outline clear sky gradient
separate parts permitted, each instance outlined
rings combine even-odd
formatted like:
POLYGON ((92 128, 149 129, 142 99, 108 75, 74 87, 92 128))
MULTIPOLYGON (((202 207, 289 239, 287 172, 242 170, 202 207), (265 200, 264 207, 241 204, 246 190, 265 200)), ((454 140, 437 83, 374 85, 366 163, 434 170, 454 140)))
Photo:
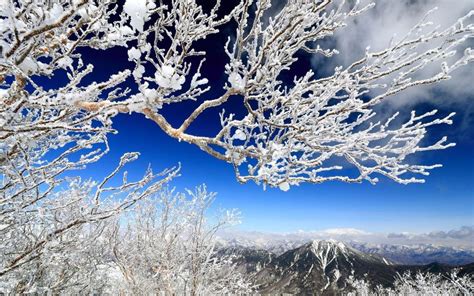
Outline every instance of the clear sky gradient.
MULTIPOLYGON (((474 225, 474 93, 460 103, 441 108, 440 113, 457 112, 454 125, 433 128, 429 131, 433 141, 446 134, 457 146, 448 150, 422 153, 416 158, 426 164, 442 163, 445 167, 433 171, 425 184, 401 185, 382 177, 378 185, 374 186, 368 183, 350 184, 336 182, 317 185, 305 184, 285 192, 270 188, 264 191, 262 187, 251 183, 242 185, 236 181, 232 167, 228 164, 213 158, 196 147, 186 143, 181 143, 165 135, 156 124, 137 114, 121 115, 115 118, 114 126, 119 133, 110 137, 111 153, 98 163, 91 166, 91 170, 80 172, 86 177, 103 176, 118 160, 122 153, 134 151, 141 152, 141 158, 129 167, 130 177, 136 176, 144 171, 149 164, 157 171, 173 166, 180 162, 182 166, 181 175, 171 184, 180 190, 207 183, 209 190, 219 192, 215 207, 240 208, 244 220, 240 228, 246 230, 281 232, 349 227, 378 232, 422 232, 436 230, 447 230, 466 225, 474 225)), ((208 50, 207 62, 204 67, 204 76, 209 79, 213 89, 205 98, 219 95, 227 78, 223 72, 223 67, 227 60, 223 50, 228 33, 232 32, 232 26, 223 29, 221 33, 198 44, 199 48, 208 50)), ((104 52, 89 50, 84 52, 84 59, 95 65, 96 72, 90 79, 101 81, 108 75, 133 65, 127 61, 126 49, 117 49, 104 52)), ((189 130, 196 134, 209 135, 219 128, 218 109, 207 113, 189 130)), ((176 127, 200 102, 189 102, 166 107, 164 111, 165 115, 176 127)), ((303 57, 292 72, 284 74, 289 78, 304 72, 315 65, 303 57)), ((225 107, 239 114, 239 99, 225 107)), ((440 108, 432 103, 414 106, 419 109, 440 108)), ((402 111, 408 113, 410 109, 402 107, 402 111)), ((433 93, 434 97, 443 93, 433 93)))

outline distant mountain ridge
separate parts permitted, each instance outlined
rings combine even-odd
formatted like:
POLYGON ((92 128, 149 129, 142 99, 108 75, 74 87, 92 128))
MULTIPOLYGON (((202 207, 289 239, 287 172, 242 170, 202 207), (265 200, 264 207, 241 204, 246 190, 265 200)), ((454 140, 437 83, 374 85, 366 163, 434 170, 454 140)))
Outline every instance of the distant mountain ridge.
MULTIPOLYGON (((424 265, 436 262, 449 265, 464 265, 474 262, 474 249, 457 248, 446 246, 439 246, 431 244, 414 244, 410 245, 392 244, 376 244, 350 240, 343 242, 354 248, 365 253, 376 254, 381 256, 397 264, 414 265, 424 265)), ((245 247, 261 249, 268 251, 276 255, 280 255, 288 251, 307 243, 312 240, 302 238, 292 239, 264 240, 236 238, 226 239, 221 240, 221 245, 228 247, 245 247)))
MULTIPOLYGON (((251 275, 260 293, 266 294, 285 293, 303 295, 339 295, 343 292, 351 291, 350 279, 364 279, 376 285, 391 286, 399 274, 407 271, 414 272, 421 271, 448 274, 456 267, 438 263, 433 263, 426 265, 399 265, 375 252, 363 252, 346 243, 333 240, 313 240, 283 253, 278 255, 266 250, 250 247, 233 245, 222 249, 225 253, 235 255, 237 264, 244 273, 251 275)), ((470 264, 460 267, 462 273, 474 273, 474 264, 470 264)))
POLYGON ((474 262, 474 251, 459 248, 436 246, 428 244, 408 245, 372 244, 351 242, 350 245, 364 253, 377 254, 399 264, 403 264, 424 265, 436 262, 449 265, 462 265, 469 264, 474 262))

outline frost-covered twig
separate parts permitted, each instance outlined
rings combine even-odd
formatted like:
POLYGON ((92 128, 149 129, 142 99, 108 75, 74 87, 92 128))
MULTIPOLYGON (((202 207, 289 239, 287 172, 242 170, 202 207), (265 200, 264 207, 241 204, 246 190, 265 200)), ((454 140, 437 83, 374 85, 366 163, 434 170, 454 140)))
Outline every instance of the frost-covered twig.
POLYGON ((322 49, 319 43, 345 27, 349 18, 358 17, 373 5, 361 6, 358 1, 350 5, 340 1, 316 1, 292 0, 270 17, 271 0, 241 1, 226 15, 219 14, 220 0, 211 11, 206 11, 194 1, 174 1, 173 5, 156 7, 146 1, 136 2, 128 1, 127 5, 141 13, 128 13, 138 44, 128 50, 128 58, 136 64, 133 75, 140 92, 130 96, 118 106, 108 101, 76 104, 85 110, 92 111, 107 107, 119 112, 139 112, 156 122, 169 136, 197 145, 208 154, 233 164, 239 182, 253 181, 279 187, 285 190, 302 182, 318 183, 334 180, 349 182, 377 182, 381 175, 403 184, 423 182, 430 170, 441 165, 422 165, 409 163, 406 158, 416 152, 445 149, 454 145, 444 138, 432 144, 425 144, 425 136, 430 125, 452 124, 452 114, 439 118, 432 112, 412 116, 407 121, 402 113, 382 122, 376 122, 374 108, 390 97, 413 87, 440 82, 450 78, 451 73, 474 59, 474 52, 467 47, 457 60, 451 61, 457 50, 464 48, 474 33, 473 12, 468 13, 446 29, 435 27, 424 18, 399 41, 388 45, 387 49, 375 53, 367 49, 365 56, 345 68, 337 67, 332 75, 320 79, 310 70, 290 83, 281 79, 281 74, 292 70, 300 51, 330 57, 338 53, 337 48, 322 49), (229 76, 225 93, 219 97, 202 102, 179 127, 173 127, 161 113, 163 104, 177 104, 185 100, 199 100, 209 89, 209 81, 200 74, 206 53, 195 50, 195 42, 219 31, 223 24, 237 22, 236 37, 229 39, 224 48, 230 60, 223 71, 229 76), (189 133, 189 127, 208 109, 218 107, 237 97, 243 99, 242 107, 249 114, 238 120, 230 113, 221 113, 222 130, 212 137, 189 133), (427 77, 420 76, 421 70, 441 64, 439 72, 427 77), (152 16, 156 16, 157 22, 146 22, 152 16), (192 60, 198 60, 199 64, 194 66, 192 60))

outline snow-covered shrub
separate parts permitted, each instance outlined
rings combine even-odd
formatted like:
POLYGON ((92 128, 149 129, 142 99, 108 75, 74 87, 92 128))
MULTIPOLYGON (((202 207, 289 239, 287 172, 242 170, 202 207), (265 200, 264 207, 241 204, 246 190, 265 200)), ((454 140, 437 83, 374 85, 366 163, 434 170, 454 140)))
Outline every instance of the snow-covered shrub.
POLYGON ((112 285, 120 288, 128 294, 143 295, 157 294, 172 295, 200 295, 245 294, 251 292, 252 285, 237 269, 230 256, 217 256, 215 233, 219 230, 239 222, 239 216, 237 211, 224 211, 217 216, 213 218, 206 215, 215 195, 202 186, 187 194, 175 193, 171 190, 164 190, 156 198, 152 198, 142 202, 135 209, 125 216, 122 224, 118 222, 112 237, 113 261, 119 268, 124 278, 112 285))
POLYGON ((350 281, 350 285, 356 290, 347 295, 359 296, 380 295, 388 295, 392 296, 399 295, 411 295, 416 296, 429 295, 433 296, 444 295, 448 296, 453 295, 472 295, 474 292, 474 278, 472 274, 459 275, 459 271, 454 271, 448 276, 440 274, 419 272, 414 275, 408 272, 404 273, 403 275, 399 275, 392 288, 390 288, 379 286, 373 288, 370 282, 363 280, 354 280, 350 281))

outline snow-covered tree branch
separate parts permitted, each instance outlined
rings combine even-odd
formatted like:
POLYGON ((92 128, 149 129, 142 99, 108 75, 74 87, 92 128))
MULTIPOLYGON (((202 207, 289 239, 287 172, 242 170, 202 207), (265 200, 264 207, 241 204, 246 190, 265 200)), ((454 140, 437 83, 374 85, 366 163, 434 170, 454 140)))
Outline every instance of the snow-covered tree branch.
MULTIPOLYGON (((2 121, 9 122, 13 110, 34 106, 36 119, 41 116, 44 104, 52 104, 59 112, 40 121, 39 129, 59 128, 54 119, 62 119, 61 128, 70 131, 82 130, 88 121, 75 119, 74 114, 99 115, 105 127, 117 112, 139 112, 154 121, 170 136, 195 145, 215 157, 231 163, 240 182, 253 181, 285 189, 303 182, 319 183, 331 180, 377 183, 379 174, 402 184, 423 182, 422 177, 440 165, 410 164, 406 157, 421 151, 445 149, 454 145, 444 137, 433 143, 424 143, 429 126, 452 123, 453 114, 436 118, 436 111, 420 114, 412 113, 410 119, 396 113, 382 121, 376 120, 374 108, 392 96, 407 89, 448 79, 453 71, 473 60, 474 52, 466 46, 474 31, 472 11, 447 28, 436 27, 425 18, 401 39, 395 40, 384 50, 373 52, 368 48, 365 55, 347 67, 338 67, 328 77, 317 77, 312 70, 290 82, 282 80, 281 75, 293 68, 299 52, 330 57, 338 53, 337 48, 321 48, 320 42, 346 26, 346 20, 357 17, 363 19, 363 13, 373 6, 327 0, 321 1, 290 0, 279 11, 273 12, 271 0, 242 1, 230 11, 222 12, 221 1, 216 1, 211 9, 205 9, 195 1, 171 1, 165 4, 146 0, 126 1, 123 6, 107 1, 55 1, 45 6, 35 1, 8 1, 2 1, 2 55, 0 73, 3 82, 2 99, 5 103, 2 121), (206 53, 196 49, 196 42, 216 33, 226 24, 236 24, 236 31, 224 46, 229 60, 223 72, 229 77, 223 96, 203 101, 179 127, 172 126, 161 112, 162 106, 190 100, 198 100, 210 90, 210 83, 200 72, 206 61, 206 53), (134 69, 125 69, 105 82, 82 86, 81 79, 92 71, 93 65, 82 65, 80 47, 104 49, 123 45, 128 51, 128 59, 136 64, 134 69), (187 132, 194 121, 208 109, 218 107, 233 99, 242 101, 248 115, 240 119, 222 110, 220 121, 222 128, 213 138, 187 132), (55 90, 46 90, 34 80, 36 76, 50 76, 60 69, 69 73, 69 84, 55 90), (136 93, 116 88, 130 75, 139 89, 136 93), (440 65, 439 72, 428 77, 419 77, 422 69, 440 65), (342 167, 350 167, 358 173, 349 173, 342 167), (464 55, 455 54, 462 48, 464 55)), ((2 132, 7 143, 11 136, 31 131, 32 126, 14 129, 5 123, 2 132)), ((9 144, 7 155, 19 153, 20 147, 9 144)))
POLYGON ((375 184, 378 180, 377 175, 383 175, 400 183, 424 182, 418 175, 428 175, 430 170, 441 165, 426 165, 410 164, 405 161, 406 157, 420 151, 444 149, 455 145, 442 138, 433 144, 421 145, 428 127, 437 124, 450 124, 454 114, 439 118, 435 117, 436 111, 420 114, 414 114, 403 124, 394 124, 397 113, 383 122, 375 121, 373 107, 389 97, 411 87, 438 82, 450 78, 450 73, 473 59, 473 52, 467 47, 464 54, 451 64, 443 63, 473 35, 472 12, 460 19, 450 28, 427 30, 432 25, 423 18, 403 39, 388 45, 388 49, 378 52, 367 50, 366 55, 346 68, 338 67, 330 77, 317 78, 312 71, 290 83, 279 80, 282 72, 290 70, 296 59, 295 54, 301 50, 314 54, 322 54, 329 57, 337 53, 337 49, 322 49, 317 43, 345 26, 344 20, 357 16, 371 7, 355 5, 349 9, 342 1, 336 8, 331 1, 289 1, 284 8, 268 20, 264 18, 271 5, 271 1, 244 1, 229 14, 238 25, 235 40, 230 39, 225 48, 230 60, 224 72, 228 75, 227 91, 221 97, 203 102, 178 128, 173 128, 159 112, 161 105, 197 98, 208 90, 207 80, 201 78, 200 69, 204 58, 194 74, 190 72, 190 65, 184 62, 188 57, 204 54, 192 52, 192 43, 203 37, 197 32, 214 32, 215 26, 210 22, 194 33, 194 19, 215 19, 214 10, 208 16, 193 2, 186 4, 194 18, 187 20, 181 13, 187 11, 182 9, 173 10, 170 15, 179 20, 179 25, 188 27, 185 34, 178 34, 180 27, 162 28, 164 34, 157 39, 168 38, 169 47, 153 46, 156 59, 152 60, 148 51, 152 46, 146 43, 130 57, 137 60, 137 70, 149 63, 154 65, 155 77, 136 77, 143 92, 137 96, 147 105, 141 110, 132 110, 144 113, 171 136, 197 145, 212 155, 233 164, 239 181, 244 182, 250 180, 286 189, 292 184, 303 182, 319 183, 330 180, 357 182, 365 180, 375 184), (187 129, 206 109, 219 106, 234 97, 243 97, 243 103, 248 112, 246 117, 237 120, 232 114, 221 113, 222 130, 212 138, 188 134, 187 129), (436 75, 420 78, 417 74, 423 69, 438 63, 442 66, 436 75), (355 177, 337 173, 347 164, 358 170, 355 177), (188 90, 182 89, 186 76, 192 76, 188 90), (158 87, 150 92, 148 82, 158 87), (425 42, 434 47, 425 49, 425 42))
POLYGON ((117 87, 128 75, 129 70, 112 76, 107 81, 87 84, 83 79, 94 70, 92 65, 84 65, 76 50, 81 47, 108 48, 126 40, 116 31, 123 21, 101 26, 114 11, 110 2, 101 2, 96 5, 84 1, 45 3, 41 1, 0 1, 0 26, 1 42, 0 79, 2 86, 0 90, 0 271, 2 287, 13 293, 46 292, 54 293, 73 287, 79 289, 88 287, 89 273, 93 273, 100 257, 97 240, 110 219, 116 217, 139 201, 154 194, 178 173, 176 167, 157 175, 150 169, 138 180, 128 181, 125 173, 121 185, 114 180, 126 164, 137 159, 139 153, 128 153, 123 155, 117 168, 101 181, 83 180, 73 175, 73 171, 79 170, 97 161, 109 151, 107 136, 113 132, 111 119, 120 107, 120 103, 110 108, 106 106, 90 111, 85 111, 76 105, 87 105, 89 101, 98 101, 100 97, 110 102, 129 93, 117 87), (36 81, 42 77, 48 79, 61 74, 67 77, 66 82, 56 88, 46 86, 36 81), (113 41, 109 38, 115 32, 121 41, 113 41), (103 41, 105 35, 109 43, 103 41))

